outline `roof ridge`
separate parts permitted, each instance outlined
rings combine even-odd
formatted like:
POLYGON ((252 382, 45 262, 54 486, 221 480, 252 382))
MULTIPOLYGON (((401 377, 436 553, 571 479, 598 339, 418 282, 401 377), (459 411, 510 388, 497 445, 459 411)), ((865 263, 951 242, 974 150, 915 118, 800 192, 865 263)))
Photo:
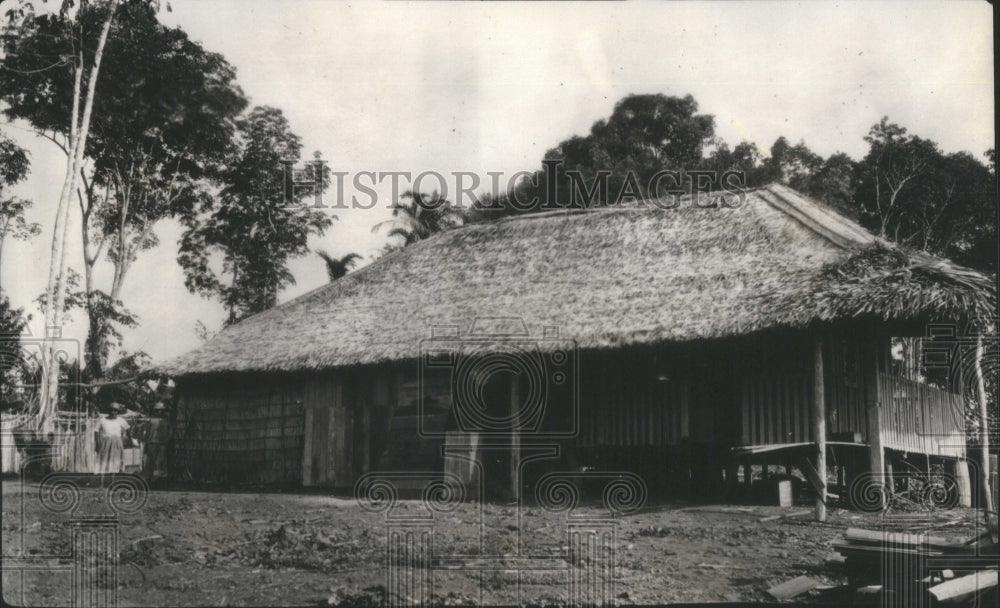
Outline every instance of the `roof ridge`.
POLYGON ((817 201, 781 183, 774 182, 760 189, 761 194, 760 198, 773 207, 838 247, 848 249, 869 245, 877 241, 877 237, 843 215, 822 205, 817 201))
MULTIPOLYGON (((524 212, 507 215, 481 222, 471 222, 456 228, 460 230, 469 227, 503 223, 515 221, 542 219, 561 216, 595 213, 607 213, 623 211, 648 210, 674 210, 662 207, 655 203, 664 197, 649 197, 643 199, 639 199, 628 205, 618 204, 583 207, 567 207, 538 212, 524 212)), ((716 197, 734 193, 728 189, 710 191, 700 191, 696 194, 716 197)), ((746 194, 768 189, 769 185, 741 188, 739 192, 746 194)), ((692 201, 693 194, 687 193, 680 197, 679 203, 692 201)))

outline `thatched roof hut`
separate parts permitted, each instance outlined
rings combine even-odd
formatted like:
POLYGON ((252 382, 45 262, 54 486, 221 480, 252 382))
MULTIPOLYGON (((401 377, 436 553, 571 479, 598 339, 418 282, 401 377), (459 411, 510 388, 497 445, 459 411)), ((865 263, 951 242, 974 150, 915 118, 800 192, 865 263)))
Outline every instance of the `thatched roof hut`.
POLYGON ((561 440, 564 467, 632 471, 667 489, 718 478, 737 452, 759 460, 788 449, 784 458, 816 457, 797 466, 824 471, 827 435, 838 440, 856 474, 859 450, 870 450, 870 471, 883 471, 886 455, 922 454, 955 463, 964 458, 964 408, 957 394, 895 375, 890 354, 891 335, 917 335, 928 320, 960 321, 991 316, 997 298, 991 282, 980 273, 878 239, 857 224, 782 185, 771 185, 734 196, 651 202, 624 207, 545 212, 460 227, 419 242, 325 286, 227 328, 199 348, 163 367, 179 379, 174 468, 195 479, 316 484, 347 487, 372 470, 449 471, 466 484, 485 478, 521 492, 520 436, 561 440), (464 367, 447 361, 485 361, 490 355, 453 355, 454 341, 444 347, 443 367, 421 356, 429 339, 466 335, 481 320, 513 317, 537 342, 520 353, 539 364, 502 380, 488 374, 462 376, 464 367), (476 425, 484 410, 489 420, 511 425, 530 418, 538 427, 498 427, 512 442, 507 454, 485 456, 480 441, 495 429, 476 425), (538 415, 519 414, 540 394, 538 415), (467 381, 476 386, 467 396, 459 394, 467 381))
POLYGON ((173 375, 245 371, 301 371, 414 359, 435 326, 469 327, 476 318, 514 316, 523 319, 532 335, 554 325, 583 350, 733 336, 780 327, 800 328, 815 322, 870 316, 886 320, 951 319, 991 315, 996 303, 992 280, 944 260, 884 242, 850 220, 782 185, 771 185, 747 192, 741 203, 730 209, 715 196, 697 205, 688 198, 669 210, 654 204, 586 210, 567 210, 512 217, 448 231, 386 256, 358 272, 229 327, 202 346, 164 366, 173 375))

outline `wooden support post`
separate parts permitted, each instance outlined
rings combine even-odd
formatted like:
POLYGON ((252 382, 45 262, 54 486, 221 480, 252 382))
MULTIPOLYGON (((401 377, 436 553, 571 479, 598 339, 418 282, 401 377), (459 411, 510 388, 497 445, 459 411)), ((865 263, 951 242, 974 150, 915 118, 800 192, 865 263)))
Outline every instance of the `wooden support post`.
POLYGON ((820 476, 822 482, 818 491, 815 506, 815 520, 823 523, 826 519, 826 478, 827 474, 826 463, 826 416, 824 378, 823 342, 821 337, 817 331, 814 341, 814 351, 813 355, 814 367, 813 403, 812 413, 813 431, 817 454, 816 469, 820 476))
POLYGON ((339 375, 332 375, 329 381, 329 404, 327 408, 327 420, 325 469, 323 473, 321 481, 327 485, 334 486, 339 484, 346 485, 338 474, 340 469, 344 466, 345 454, 344 445, 342 438, 344 410, 343 393, 343 378, 339 375))
MULTIPOLYGON (((310 401, 304 400, 303 406, 304 410, 303 445, 302 478, 302 486, 312 486, 314 482, 313 455, 313 442, 314 410, 310 401)), ((310 391, 310 386, 306 384, 306 391, 310 391)))
MULTIPOLYGON (((883 444, 881 419, 880 388, 879 384, 881 333, 872 331, 870 341, 866 351, 867 355, 864 361, 864 372, 865 402, 867 418, 867 437, 869 445, 869 470, 873 477, 873 482, 883 487, 886 485, 884 476, 886 471, 885 454, 883 444)), ((884 500, 886 494, 880 493, 884 500)), ((885 504, 883 499, 883 509, 885 504)))
POLYGON ((968 463, 968 459, 961 459, 956 464, 956 476, 959 493, 959 504, 964 507, 972 507, 973 503, 972 483, 971 482, 968 463))
POLYGON ((521 404, 519 375, 512 375, 510 394, 510 411, 512 419, 511 437, 510 472, 511 490, 513 501, 520 501, 520 495, 520 421, 518 417, 521 408, 521 404))
POLYGON ((730 456, 727 465, 725 481, 730 500, 735 500, 738 489, 738 474, 739 462, 735 456, 730 456))
POLYGON ((742 465, 743 471, 743 480, 745 488, 750 489, 752 482, 752 464, 750 458, 745 458, 742 465))
POLYGON ((981 335, 977 339, 974 362, 974 372, 975 376, 979 409, 979 439, 980 449, 979 480, 982 498, 981 504, 988 529, 995 542, 998 534, 990 482, 990 456, 988 402, 982 365, 982 360, 984 352, 983 339, 981 335))
POLYGON ((360 390, 362 397, 360 403, 361 428, 362 434, 362 450, 360 468, 360 473, 365 474, 371 470, 371 448, 372 444, 371 431, 371 412, 374 400, 374 389, 375 375, 366 375, 362 377, 362 382, 360 390))
POLYGON ((958 495, 958 505, 964 507, 972 507, 972 498, 971 485, 969 475, 968 464, 965 459, 958 459, 949 465, 949 473, 955 479, 958 495))
POLYGON ((768 480, 770 475, 769 474, 769 464, 765 463, 761 465, 762 467, 762 480, 768 480))

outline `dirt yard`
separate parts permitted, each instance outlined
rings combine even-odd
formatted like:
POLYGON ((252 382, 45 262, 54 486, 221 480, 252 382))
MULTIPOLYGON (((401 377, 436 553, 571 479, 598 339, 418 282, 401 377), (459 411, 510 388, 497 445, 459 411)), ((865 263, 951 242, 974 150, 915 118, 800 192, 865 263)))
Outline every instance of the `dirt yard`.
MULTIPOLYGON (((314 494, 232 493, 188 491, 152 491, 140 510, 120 516, 119 539, 118 601, 121 606, 174 605, 380 605, 386 596, 386 515, 361 509, 353 499, 314 494)), ((614 595, 622 603, 774 601, 765 593, 773 585, 804 574, 820 580, 821 586, 794 601, 843 604, 847 599, 841 567, 826 562, 836 557, 830 546, 847 527, 878 528, 879 516, 833 509, 826 524, 813 523, 810 514, 760 521, 776 515, 801 513, 809 507, 732 506, 661 502, 616 519, 614 595)), ((436 604, 511 603, 551 605, 565 603, 569 569, 586 567, 586 556, 570 565, 566 515, 527 506, 519 515, 515 506, 463 503, 433 515, 433 597, 436 604), (489 555, 508 556, 505 560, 488 560, 489 555)), ((72 550, 70 520, 107 514, 105 492, 97 485, 82 489, 78 508, 61 514, 42 508, 38 485, 9 480, 3 482, 4 599, 9 603, 26 605, 70 605, 72 550)), ((975 511, 943 511, 919 528, 959 541, 971 534, 975 511)), ((580 505, 574 512, 574 526, 607 523, 599 505, 580 505)), ((419 500, 402 501, 392 513, 408 519, 428 514, 419 500)))

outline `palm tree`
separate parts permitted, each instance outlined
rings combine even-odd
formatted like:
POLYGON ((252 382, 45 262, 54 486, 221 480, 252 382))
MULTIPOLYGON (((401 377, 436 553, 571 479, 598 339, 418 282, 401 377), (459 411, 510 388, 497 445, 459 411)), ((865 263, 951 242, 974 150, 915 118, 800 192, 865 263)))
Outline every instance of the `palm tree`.
POLYGON ((355 253, 350 253, 340 258, 336 258, 332 256, 324 250, 317 250, 316 253, 326 262, 329 279, 331 282, 341 278, 347 274, 353 267, 357 260, 361 260, 361 256, 355 253))
POLYGON ((462 213, 453 207, 451 202, 444 198, 436 191, 429 195, 412 191, 403 192, 401 199, 409 199, 409 203, 399 202, 393 207, 393 219, 375 225, 371 232, 376 232, 384 225, 390 225, 394 227, 388 232, 388 236, 401 236, 405 247, 432 235, 462 225, 464 220, 462 213))

